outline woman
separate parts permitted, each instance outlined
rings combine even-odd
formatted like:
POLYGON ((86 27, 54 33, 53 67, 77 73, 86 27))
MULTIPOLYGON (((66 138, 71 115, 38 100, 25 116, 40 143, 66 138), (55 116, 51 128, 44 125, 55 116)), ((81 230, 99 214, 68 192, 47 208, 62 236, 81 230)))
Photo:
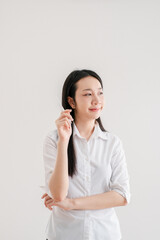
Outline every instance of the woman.
POLYGON ((129 178, 125 155, 123 148, 122 142, 118 136, 105 130, 102 124, 100 117, 104 105, 103 86, 101 79, 94 71, 84 69, 71 72, 64 82, 62 93, 62 105, 65 110, 61 112, 59 118, 55 121, 57 129, 49 132, 44 141, 43 155, 45 171, 45 187, 46 192, 41 198, 45 198, 44 203, 46 207, 52 211, 46 229, 46 239, 51 240, 119 240, 122 238, 119 222, 114 207, 123 206, 127 205, 130 201, 130 193, 129 178))

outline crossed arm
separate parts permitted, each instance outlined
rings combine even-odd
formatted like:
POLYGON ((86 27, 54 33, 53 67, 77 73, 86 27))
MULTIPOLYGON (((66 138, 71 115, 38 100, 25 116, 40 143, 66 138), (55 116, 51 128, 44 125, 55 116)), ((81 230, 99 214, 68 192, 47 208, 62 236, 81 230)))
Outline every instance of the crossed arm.
POLYGON ((123 206, 127 205, 127 202, 125 198, 120 194, 114 191, 111 191, 107 192, 90 196, 78 198, 71 199, 67 198, 62 201, 56 202, 54 202, 52 198, 51 198, 46 194, 43 195, 42 198, 46 197, 45 198, 45 203, 44 201, 45 206, 52 210, 51 206, 57 206, 62 208, 66 210, 89 210, 102 209, 115 207, 119 206, 123 206))
MULTIPOLYGON (((75 198, 65 198, 66 194, 68 190, 68 181, 65 180, 68 179, 67 170, 68 172, 66 161, 67 163, 67 155, 66 153, 67 145, 60 141, 57 145, 58 145, 58 151, 57 156, 58 161, 56 161, 56 166, 55 164, 54 169, 58 169, 58 171, 54 171, 52 176, 50 182, 49 186, 51 194, 59 201, 54 202, 54 200, 45 193, 41 198, 45 198, 45 205, 51 210, 51 206, 57 206, 67 210, 87 210, 94 209, 92 210, 99 209, 110 208, 118 206, 123 206, 127 205, 126 199, 119 193, 113 190, 108 192, 103 193, 85 197, 75 198), (55 181, 57 183, 58 178, 58 183, 56 188, 52 188, 55 181), (61 193, 59 193, 59 189, 62 189, 61 193), (64 173, 62 175, 62 168, 64 173), (65 181, 66 185, 63 185, 65 181), (56 173, 56 175, 53 174, 56 173)), ((122 143, 120 140, 117 142, 117 146, 115 152, 112 157, 112 175, 110 183, 110 189, 116 188, 118 183, 121 187, 121 185, 129 191, 128 179, 128 175, 124 152, 123 150, 122 143)), ((53 166, 51 167, 50 165, 56 157, 56 151, 52 151, 57 147, 53 143, 50 138, 47 138, 44 147, 44 158, 46 162, 48 172, 45 173, 50 177, 50 171, 53 170, 53 166), (48 166, 50 166, 50 170, 48 170, 48 166)), ((48 182, 48 179, 45 181, 48 182)))

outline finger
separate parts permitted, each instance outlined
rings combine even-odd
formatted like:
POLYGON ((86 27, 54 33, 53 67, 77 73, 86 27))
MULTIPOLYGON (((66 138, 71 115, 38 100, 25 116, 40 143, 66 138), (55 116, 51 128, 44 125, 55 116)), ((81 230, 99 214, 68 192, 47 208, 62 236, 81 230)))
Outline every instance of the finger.
POLYGON ((54 209, 53 208, 48 206, 47 208, 50 210, 54 209))
POLYGON ((47 207, 52 207, 56 205, 53 203, 49 203, 51 204, 47 204, 47 207))
POLYGON ((49 206, 47 202, 46 202, 44 203, 47 208, 50 207, 51 207, 51 202, 49 206))
POLYGON ((52 198, 51 200, 47 200, 46 203, 47 204, 54 203, 54 200, 52 198))
POLYGON ((49 209, 50 210, 52 210, 52 206, 50 206, 46 204, 45 203, 45 207, 49 209))
POLYGON ((65 121, 64 125, 68 128, 66 129, 70 129, 70 124, 67 120, 67 122, 65 121))
POLYGON ((55 206, 57 204, 53 201, 49 203, 46 203, 46 205, 52 207, 50 206, 55 206))
POLYGON ((71 115, 71 111, 62 111, 60 114, 60 118, 61 116, 67 114, 65 115, 71 116, 70 113, 71 115))
POLYGON ((47 196, 45 199, 47 200, 52 199, 50 196, 47 196))
POLYGON ((60 119, 58 124, 63 123, 66 121, 69 123, 70 121, 71 120, 66 117, 65 117, 61 119, 60 119))
POLYGON ((41 199, 42 199, 47 196, 49 195, 46 193, 42 195, 41 199))
POLYGON ((71 109, 66 109, 64 110, 60 113, 67 112, 69 111, 70 112, 73 110, 71 109))
POLYGON ((70 123, 68 119, 66 118, 61 120, 60 121, 58 125, 61 126, 67 126, 65 127, 70 128, 70 123))
POLYGON ((61 113, 60 117, 58 118, 61 119, 65 117, 69 118, 72 122, 73 121, 73 117, 69 114, 71 113, 61 113))
POLYGON ((72 121, 66 117, 63 117, 65 118, 60 119, 58 125, 60 125, 60 124, 65 122, 65 121, 69 123, 72 121))
POLYGON ((47 204, 48 209, 49 208, 52 208, 54 205, 50 203, 51 204, 47 204))
POLYGON ((45 206, 47 207, 47 202, 51 199, 53 198, 51 198, 48 196, 47 196, 44 201, 45 206))
POLYGON ((61 111, 60 115, 65 114, 66 114, 70 115, 72 111, 73 110, 69 109, 67 110, 61 111))

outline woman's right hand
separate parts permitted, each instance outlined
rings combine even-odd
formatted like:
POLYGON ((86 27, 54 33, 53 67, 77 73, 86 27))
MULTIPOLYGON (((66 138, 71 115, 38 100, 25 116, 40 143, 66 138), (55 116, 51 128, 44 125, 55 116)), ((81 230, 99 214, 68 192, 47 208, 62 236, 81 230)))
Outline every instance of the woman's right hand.
POLYGON ((73 121, 73 119, 71 115, 70 116, 70 111, 71 113, 72 109, 65 109, 67 110, 62 111, 59 118, 55 121, 57 127, 58 133, 59 138, 62 140, 69 140, 70 137, 72 133, 71 121, 73 121))
POLYGON ((44 203, 45 206, 50 210, 52 210, 51 206, 48 205, 48 201, 52 199, 53 200, 50 196, 49 197, 47 193, 46 193, 42 195, 41 199, 45 198, 44 203))

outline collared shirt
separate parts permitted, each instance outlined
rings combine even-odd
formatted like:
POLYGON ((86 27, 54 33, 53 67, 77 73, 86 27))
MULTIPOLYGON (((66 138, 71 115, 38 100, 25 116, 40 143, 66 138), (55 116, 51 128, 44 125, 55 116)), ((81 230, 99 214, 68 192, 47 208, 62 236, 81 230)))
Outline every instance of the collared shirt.
MULTIPOLYGON (((97 120, 96 122, 94 130, 88 141, 80 135, 79 131, 74 122, 73 123, 73 140, 77 164, 78 174, 73 176, 72 179, 69 175, 69 186, 67 198, 77 198, 99 194, 113 190, 124 196, 129 204, 131 193, 130 192, 129 177, 125 155, 122 142, 116 134, 102 131, 97 120)), ((48 221, 45 232, 46 236, 49 240, 90 240, 120 240, 122 236, 121 235, 120 225, 114 208, 110 208, 91 210, 65 210, 54 205, 48 221)), ((48 185, 49 180, 53 171, 56 162, 57 144, 58 138, 57 129, 48 132, 44 140, 43 150, 43 154, 45 174, 45 192, 52 197, 48 185)))

